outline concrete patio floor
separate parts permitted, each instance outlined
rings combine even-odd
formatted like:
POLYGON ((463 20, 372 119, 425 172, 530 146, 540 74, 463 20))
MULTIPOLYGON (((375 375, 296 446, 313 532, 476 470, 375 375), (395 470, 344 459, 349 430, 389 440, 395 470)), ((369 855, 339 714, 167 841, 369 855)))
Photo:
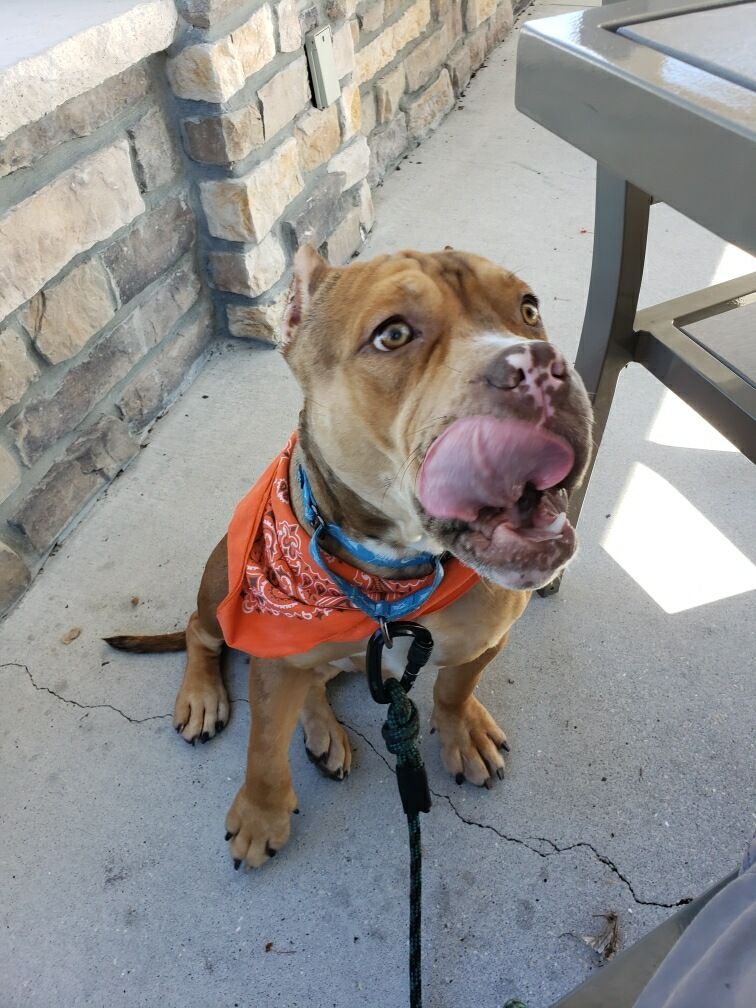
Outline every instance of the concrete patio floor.
MULTIPOLYGON (((334 706, 350 729, 356 761, 347 783, 326 782, 307 761, 299 734, 291 754, 301 809, 287 850, 258 873, 234 873, 224 842, 224 815, 242 777, 249 714, 242 656, 229 662, 233 717, 225 733, 208 745, 190 748, 169 727, 182 656, 127 656, 109 651, 99 638, 112 631, 158 632, 184 626, 207 554, 223 532, 230 511, 295 425, 298 392, 277 354, 237 344, 219 349, 191 389, 157 426, 147 447, 69 536, 0 631, 0 683, 2 687, 0 937, 3 1007, 212 1005, 224 1008, 398 1008, 406 1002, 406 835, 380 735, 381 716, 359 676, 342 676, 333 689, 334 706), (83 631, 69 646, 60 639, 74 625, 83 631)), ((626 946, 733 867, 754 826, 754 615, 755 469, 639 369, 624 375, 580 524, 581 551, 557 597, 533 602, 480 688, 480 696, 507 730, 512 747, 507 779, 490 792, 453 784, 441 766, 434 737, 423 737, 435 807, 423 820, 426 1003, 434 1008, 500 1008, 511 996, 544 1008, 596 969, 596 956, 579 938, 601 927, 595 915, 616 910, 626 946)), ((410 246, 431 249, 447 244, 480 252, 518 271, 540 295, 550 336, 571 356, 576 350, 589 273, 593 222, 593 164, 513 111, 514 37, 497 50, 438 133, 402 163, 378 194, 378 224, 363 255, 410 246)), ((754 268, 739 254, 662 207, 655 209, 644 303, 651 303, 754 268)), ((426 728, 432 684, 421 680, 416 691, 426 728)), ((573 9, 538 2, 528 17, 573 9)))

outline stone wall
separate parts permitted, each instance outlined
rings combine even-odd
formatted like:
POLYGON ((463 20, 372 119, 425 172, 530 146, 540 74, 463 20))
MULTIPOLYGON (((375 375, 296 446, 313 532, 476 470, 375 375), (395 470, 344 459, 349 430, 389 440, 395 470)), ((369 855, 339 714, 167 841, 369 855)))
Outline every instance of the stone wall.
POLYGON ((308 241, 334 263, 345 263, 355 254, 374 222, 372 191, 403 156, 441 123, 491 49, 507 35, 512 25, 512 0, 326 0, 316 5, 304 1, 178 0, 180 11, 189 26, 171 52, 167 72, 177 103, 183 141, 199 196, 208 273, 217 304, 219 325, 234 336, 274 341, 285 299, 289 265, 298 245, 308 241), (306 31, 330 23, 341 92, 338 101, 323 111, 313 107, 303 40, 306 31))
POLYGON ((302 242, 313 244, 335 264, 353 257, 374 223, 372 191, 404 155, 439 125, 489 52, 512 28, 511 0, 252 0, 174 0, 145 0, 131 11, 47 53, 0 72, 4 103, 0 111, 0 615, 17 600, 42 562, 100 491, 135 457, 152 424, 199 370, 216 334, 273 342, 283 308, 293 254, 302 242), (328 109, 314 108, 304 46, 305 33, 330 23, 342 94, 328 109))
POLYGON ((18 597, 49 551, 98 492, 138 453, 146 430, 196 370, 209 349, 213 333, 210 298, 200 279, 190 187, 175 133, 163 54, 139 62, 0 139, 0 613, 18 597))

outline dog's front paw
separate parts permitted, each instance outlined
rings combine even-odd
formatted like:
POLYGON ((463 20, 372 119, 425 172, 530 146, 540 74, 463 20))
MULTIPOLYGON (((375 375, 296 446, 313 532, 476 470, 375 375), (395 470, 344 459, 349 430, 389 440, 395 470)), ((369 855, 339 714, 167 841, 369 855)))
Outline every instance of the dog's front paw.
POLYGON ((281 800, 271 802, 269 798, 263 802, 246 783, 238 792, 226 817, 226 839, 230 841, 230 851, 237 869, 244 863, 249 867, 259 867, 276 854, 288 841, 290 833, 290 816, 296 809, 296 798, 292 789, 284 793, 281 800))
POLYGON ((459 785, 466 779, 479 786, 492 787, 496 778, 503 779, 505 763, 501 753, 509 750, 505 734, 485 708, 474 696, 469 696, 461 707, 452 708, 436 703, 433 713, 432 722, 440 737, 443 762, 459 785))

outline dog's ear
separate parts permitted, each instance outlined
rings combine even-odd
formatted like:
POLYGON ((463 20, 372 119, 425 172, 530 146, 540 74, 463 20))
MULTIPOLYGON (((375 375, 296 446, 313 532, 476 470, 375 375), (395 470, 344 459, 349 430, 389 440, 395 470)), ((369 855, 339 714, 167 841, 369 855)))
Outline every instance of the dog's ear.
POLYGON ((328 265, 310 245, 302 245, 294 257, 293 274, 286 308, 283 316, 280 343, 282 351, 286 352, 292 344, 298 329, 307 312, 312 295, 329 269, 328 265))

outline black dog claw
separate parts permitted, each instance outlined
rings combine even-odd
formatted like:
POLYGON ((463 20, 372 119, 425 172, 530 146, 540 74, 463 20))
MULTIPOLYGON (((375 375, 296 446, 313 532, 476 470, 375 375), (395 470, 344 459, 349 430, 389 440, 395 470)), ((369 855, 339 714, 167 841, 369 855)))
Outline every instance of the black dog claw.
POLYGON ((505 772, 503 768, 497 768, 496 774, 499 780, 503 780, 505 776, 505 772))
POLYGON ((455 775, 455 781, 457 785, 461 785, 464 783, 465 779, 464 774, 460 772, 455 775))
POLYGON ((209 733, 207 732, 202 732, 200 738, 201 743, 205 744, 209 741, 210 737, 209 733))
POLYGON ((233 836, 234 834, 229 831, 226 831, 225 836, 225 838, 224 838, 226 842, 230 840, 233 836))
POLYGON ((238 871, 240 867, 241 863, 241 859, 236 859, 235 857, 234 862, 234 869, 238 871))

